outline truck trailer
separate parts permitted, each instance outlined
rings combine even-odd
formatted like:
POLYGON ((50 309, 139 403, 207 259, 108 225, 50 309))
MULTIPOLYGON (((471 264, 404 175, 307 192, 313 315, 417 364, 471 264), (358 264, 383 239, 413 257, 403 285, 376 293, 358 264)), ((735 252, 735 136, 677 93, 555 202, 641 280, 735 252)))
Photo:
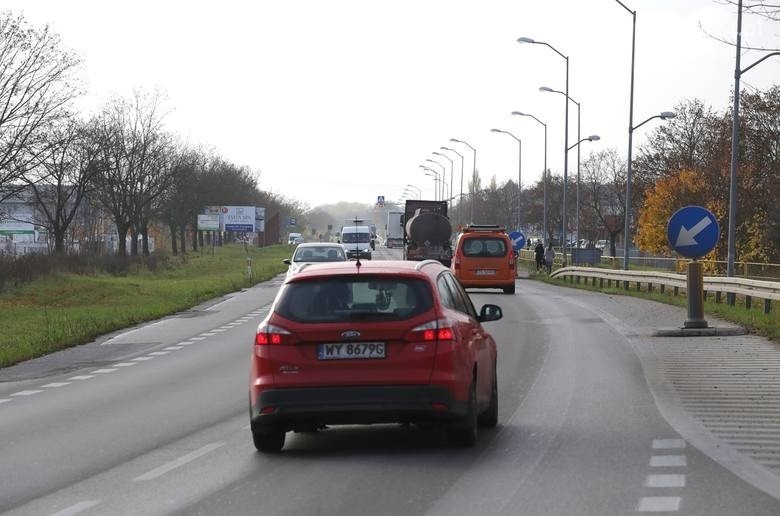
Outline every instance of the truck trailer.
POLYGON ((452 248, 451 244, 452 228, 450 221, 447 216, 447 201, 417 200, 407 200, 403 217, 404 259, 420 261, 430 259, 438 260, 447 267, 451 266, 452 254, 452 248))

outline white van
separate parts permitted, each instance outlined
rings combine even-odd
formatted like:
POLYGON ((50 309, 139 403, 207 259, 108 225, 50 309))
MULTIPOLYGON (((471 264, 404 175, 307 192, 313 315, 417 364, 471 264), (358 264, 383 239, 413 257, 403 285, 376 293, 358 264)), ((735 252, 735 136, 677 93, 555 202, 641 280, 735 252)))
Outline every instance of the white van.
POLYGON ((300 243, 304 242, 303 241, 302 234, 297 232, 291 232, 288 236, 288 244, 290 245, 300 243))
POLYGON ((341 232, 341 242, 346 252, 349 259, 358 259, 356 258, 371 260, 372 256, 371 237, 371 232, 369 226, 343 226, 341 232))

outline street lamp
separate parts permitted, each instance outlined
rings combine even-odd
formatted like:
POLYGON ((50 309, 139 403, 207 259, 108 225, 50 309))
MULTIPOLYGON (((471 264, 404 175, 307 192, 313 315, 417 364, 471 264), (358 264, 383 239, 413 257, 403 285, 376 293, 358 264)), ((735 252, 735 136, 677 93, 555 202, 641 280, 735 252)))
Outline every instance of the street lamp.
POLYGON ((547 205, 548 207, 547 193, 547 124, 538 119, 533 115, 517 111, 513 111, 511 115, 530 117, 534 119, 544 127, 544 159, 543 182, 543 232, 546 242, 547 240, 547 234, 548 230, 547 223, 547 205))
POLYGON ((440 200, 444 200, 445 195, 443 185, 444 187, 444 176, 446 173, 446 167, 437 161, 429 158, 424 161, 440 166, 442 170, 441 171, 442 179, 440 200))
MULTIPOLYGON (((453 149, 448 147, 443 146, 439 149, 452 152, 459 156, 461 160, 460 188, 459 200, 458 207, 458 216, 459 222, 462 222, 462 208, 463 184, 463 179, 464 163, 465 159, 464 156, 457 151, 453 149)), ((455 181, 450 181, 453 183, 455 181)))
POLYGON ((439 200, 439 197, 438 197, 440 189, 439 183, 440 179, 440 176, 438 172, 430 168, 426 167, 421 167, 428 172, 423 173, 425 175, 433 178, 435 192, 434 196, 434 200, 439 200))
MULTIPOLYGON (((737 187, 738 143, 739 136, 740 80, 742 75, 769 57, 780 55, 780 52, 770 52, 746 68, 741 69, 741 37, 742 15, 742 0, 739 0, 738 5, 735 70, 734 75, 734 94, 732 117, 732 128, 730 174, 728 229, 727 266, 727 276, 731 277, 735 275, 734 265, 736 250, 735 234, 736 230, 737 187)), ((735 294, 727 294, 727 302, 733 305, 735 301, 735 294)))
POLYGON ((502 133, 508 135, 513 138, 518 142, 518 187, 517 214, 517 230, 520 231, 521 215, 520 205, 521 187, 521 171, 522 149, 522 140, 510 132, 504 130, 498 129, 491 129, 491 132, 498 133, 502 133))
MULTIPOLYGON (((569 94, 569 57, 565 55, 548 43, 536 41, 531 38, 525 37, 521 37, 516 40, 519 43, 540 44, 546 46, 552 50, 565 60, 566 73, 565 86, 565 118, 564 141, 564 167, 563 190, 563 197, 562 202, 563 206, 562 219, 562 231, 565 238, 566 232, 566 198, 568 175, 568 108, 569 104, 568 100, 569 94)), ((566 255, 564 246, 563 262, 562 265, 566 267, 566 255)))
POLYGON ((675 113, 671 111, 665 111, 650 117, 637 125, 629 127, 629 142, 627 168, 626 187, 625 212, 624 231, 624 253, 623 266, 624 270, 629 270, 629 251, 631 238, 630 229, 631 212, 632 180, 632 147, 633 131, 637 129, 646 123, 656 118, 663 120, 671 119, 676 117, 675 113))
POLYGON ((407 189, 411 188, 415 189, 419 200, 420 198, 421 200, 421 190, 420 188, 416 186, 411 184, 407 184, 406 187, 407 189))
POLYGON ((450 162, 451 167, 450 180, 450 191, 449 202, 451 208, 452 198, 452 185, 453 187, 454 161, 450 157, 444 154, 438 152, 434 152, 431 154, 440 156, 446 159, 450 162))
MULTIPOLYGON (((453 142, 460 143, 470 148, 473 152, 473 161, 472 184, 472 188, 476 188, 476 158, 477 152, 475 148, 466 142, 458 139, 450 138, 450 141, 453 142)), ((474 218, 474 202, 475 192, 472 192, 470 203, 470 213, 469 222, 473 223, 474 218)))
MULTIPOLYGON (((580 168, 581 164, 580 151, 580 147, 577 145, 577 167, 576 190, 575 228, 577 245, 579 246, 580 237, 579 230, 580 208, 580 168)), ((577 106, 577 116, 578 120, 577 125, 577 139, 581 139, 580 127, 581 129, 581 104, 563 92, 542 85, 539 89, 539 91, 557 93, 563 95, 577 106)))

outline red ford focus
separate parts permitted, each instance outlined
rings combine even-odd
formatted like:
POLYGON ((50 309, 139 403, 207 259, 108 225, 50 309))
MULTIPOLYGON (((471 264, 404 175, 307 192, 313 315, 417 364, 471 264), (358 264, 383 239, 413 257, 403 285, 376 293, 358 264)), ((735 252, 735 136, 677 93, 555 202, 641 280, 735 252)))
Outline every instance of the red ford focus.
POLYGON ((259 451, 274 452, 283 448, 286 431, 319 429, 325 425, 349 424, 438 422, 446 425, 451 443, 470 446, 476 442, 478 425, 496 426, 498 403, 495 342, 480 323, 501 319, 502 312, 499 306, 487 304, 477 313, 469 297, 449 270, 438 262, 371 261, 318 264, 306 267, 283 284, 266 319, 258 327, 251 362, 250 387, 250 417, 254 444, 259 451))

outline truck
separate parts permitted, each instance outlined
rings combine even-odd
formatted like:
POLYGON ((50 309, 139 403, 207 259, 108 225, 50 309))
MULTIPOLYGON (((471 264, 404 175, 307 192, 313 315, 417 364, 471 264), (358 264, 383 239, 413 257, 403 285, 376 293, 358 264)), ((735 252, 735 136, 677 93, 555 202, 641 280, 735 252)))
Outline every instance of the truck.
POLYGON ((385 242, 387 248, 402 247, 404 244, 404 230, 402 222, 404 212, 389 211, 387 214, 387 218, 385 242))
POLYGON ((452 256, 452 247, 451 243, 452 227, 447 215, 447 201, 419 200, 406 200, 403 218, 403 231, 404 259, 420 261, 430 259, 438 260, 447 267, 451 266, 452 256))

